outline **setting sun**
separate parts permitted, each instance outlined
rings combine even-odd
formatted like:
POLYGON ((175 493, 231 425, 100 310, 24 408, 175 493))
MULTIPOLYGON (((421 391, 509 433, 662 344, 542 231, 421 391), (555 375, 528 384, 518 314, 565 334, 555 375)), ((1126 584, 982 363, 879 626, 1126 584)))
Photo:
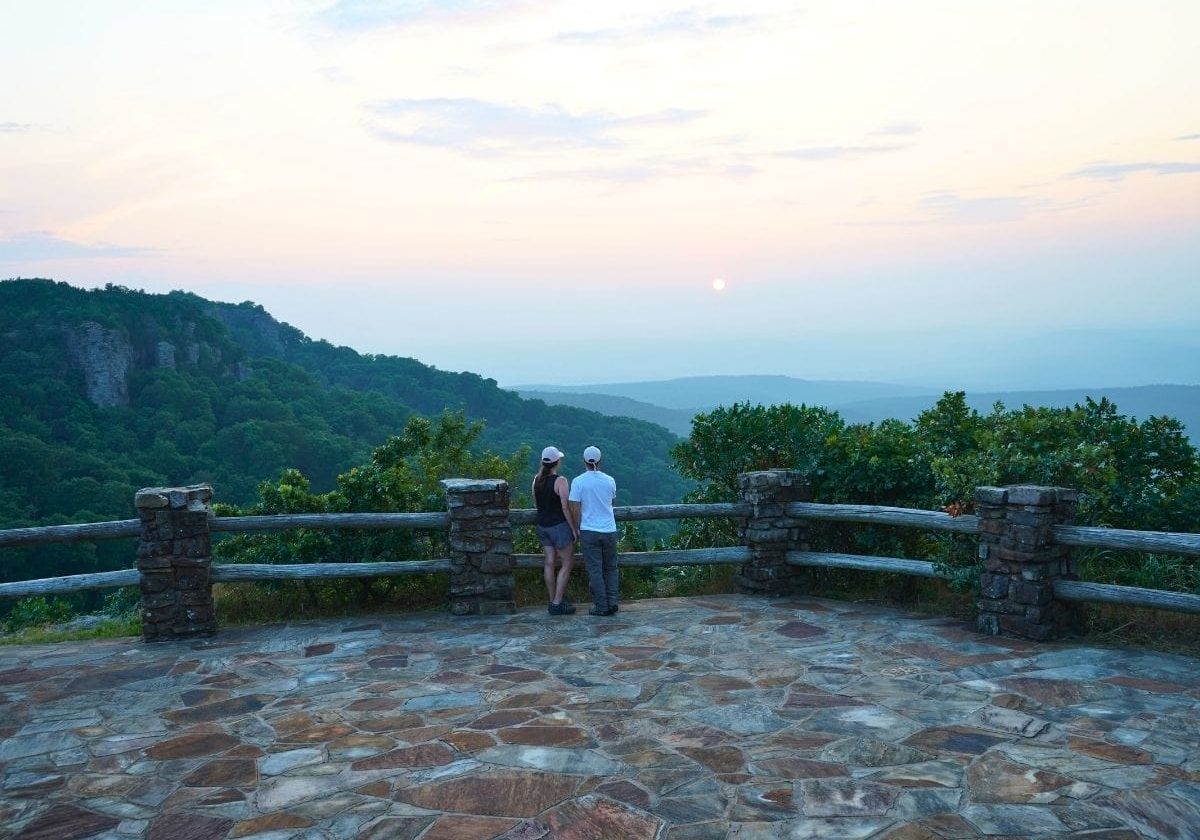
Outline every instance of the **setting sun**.
POLYGON ((723 291, 726 287, 726 280, 719 278, 713 280, 711 285, 713 290, 718 292, 723 291))

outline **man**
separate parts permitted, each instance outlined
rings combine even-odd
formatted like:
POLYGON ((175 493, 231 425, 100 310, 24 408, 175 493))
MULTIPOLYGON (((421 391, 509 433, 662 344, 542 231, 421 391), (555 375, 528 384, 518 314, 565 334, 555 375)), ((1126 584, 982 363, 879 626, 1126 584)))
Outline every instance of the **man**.
POLYGON ((596 446, 588 446, 582 455, 587 470, 570 483, 569 502, 574 528, 579 535, 593 603, 589 613, 594 616, 611 616, 618 611, 617 531, 613 508, 616 491, 615 479, 600 470, 601 452, 596 446))

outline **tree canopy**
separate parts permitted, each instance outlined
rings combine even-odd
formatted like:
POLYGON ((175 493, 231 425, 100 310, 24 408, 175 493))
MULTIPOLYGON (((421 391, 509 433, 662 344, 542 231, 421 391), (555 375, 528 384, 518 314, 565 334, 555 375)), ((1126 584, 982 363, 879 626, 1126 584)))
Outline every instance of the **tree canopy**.
MULTIPOLYGON (((735 501, 737 473, 771 467, 800 469, 809 477, 817 502, 870 504, 970 512, 976 486, 1026 483, 1070 487, 1081 491, 1077 520, 1085 524, 1144 530, 1195 531, 1200 518, 1200 457, 1176 419, 1156 416, 1140 421, 1121 414, 1109 400, 1089 401, 1070 408, 1007 408, 998 403, 989 414, 970 409, 962 392, 950 392, 911 423, 891 419, 877 424, 846 424, 836 412, 813 406, 734 404, 695 417, 691 436, 673 449, 672 457, 681 474, 700 484, 690 497, 698 501, 735 501)), ((938 559, 953 566, 973 566, 970 545, 913 531, 824 525, 818 530, 828 549, 938 559)), ((1148 583, 1137 575, 1145 568, 1140 558, 1108 557, 1109 564, 1094 564, 1092 572, 1111 581, 1148 583)), ((1161 588, 1200 589, 1200 571, 1194 560, 1180 560, 1161 583, 1161 588)), ((680 532, 683 544, 708 544, 733 537, 729 527, 699 522, 680 532)))
MULTIPOLYGON (((373 451, 367 461, 337 476, 335 488, 325 493, 316 493, 300 469, 286 470, 278 480, 260 483, 258 501, 242 508, 221 505, 217 511, 226 514, 264 515, 290 513, 395 512, 444 511, 446 502, 440 480, 452 477, 506 479, 512 484, 524 469, 530 452, 523 448, 507 457, 476 449, 484 424, 468 422, 462 412, 449 412, 432 419, 411 417, 400 434, 391 437, 373 451)), ((221 542, 217 551, 224 562, 292 563, 397 561, 443 557, 444 535, 440 532, 397 529, 365 530, 292 529, 267 534, 237 536, 221 542)))

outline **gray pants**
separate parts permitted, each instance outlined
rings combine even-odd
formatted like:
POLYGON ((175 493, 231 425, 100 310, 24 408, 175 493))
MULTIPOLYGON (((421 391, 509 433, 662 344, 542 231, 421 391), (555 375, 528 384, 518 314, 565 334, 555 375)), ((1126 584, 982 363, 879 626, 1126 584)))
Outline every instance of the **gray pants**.
POLYGON ((581 548, 589 580, 589 587, 594 606, 599 610, 606 610, 618 604, 619 584, 617 561, 617 532, 610 533, 581 530, 580 535, 581 548))

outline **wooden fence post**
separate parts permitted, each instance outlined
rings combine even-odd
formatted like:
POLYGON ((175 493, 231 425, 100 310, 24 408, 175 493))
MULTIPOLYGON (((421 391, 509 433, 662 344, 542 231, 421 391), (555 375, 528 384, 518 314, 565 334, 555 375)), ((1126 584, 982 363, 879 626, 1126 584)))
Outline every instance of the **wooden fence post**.
POLYGON ((1073 611, 1067 603, 1055 599, 1054 582, 1059 579, 1074 580, 1076 571, 1069 547, 1055 542, 1051 526, 1073 523, 1078 491, 1065 488, 1018 485, 1006 487, 980 487, 976 489, 976 509, 979 520, 979 557, 984 567, 980 577, 977 624, 981 632, 993 635, 1004 633, 1040 641, 1060 635, 1066 627, 1073 611))
POLYGON ((791 593, 804 572, 786 563, 786 553, 790 550, 808 550, 809 546, 802 543, 809 529, 806 521, 788 516, 785 506, 790 503, 811 501, 812 495, 804 473, 796 470, 777 469, 738 474, 737 479, 740 500, 750 507, 750 513, 739 527, 739 534, 753 553, 752 559, 740 567, 734 578, 738 591, 745 594, 784 595, 791 593))
POLYGON ((135 502, 141 526, 141 540, 137 553, 137 565, 140 581, 143 640, 147 642, 161 641, 213 634, 216 629, 211 577, 211 546, 210 525, 212 488, 208 485, 193 485, 179 488, 144 488, 136 493, 135 502))
POLYGON ((510 496, 508 482, 496 479, 448 479, 440 482, 445 490, 450 520, 448 539, 450 566, 450 609, 454 615, 515 613, 513 569, 515 565, 510 517, 510 496))

